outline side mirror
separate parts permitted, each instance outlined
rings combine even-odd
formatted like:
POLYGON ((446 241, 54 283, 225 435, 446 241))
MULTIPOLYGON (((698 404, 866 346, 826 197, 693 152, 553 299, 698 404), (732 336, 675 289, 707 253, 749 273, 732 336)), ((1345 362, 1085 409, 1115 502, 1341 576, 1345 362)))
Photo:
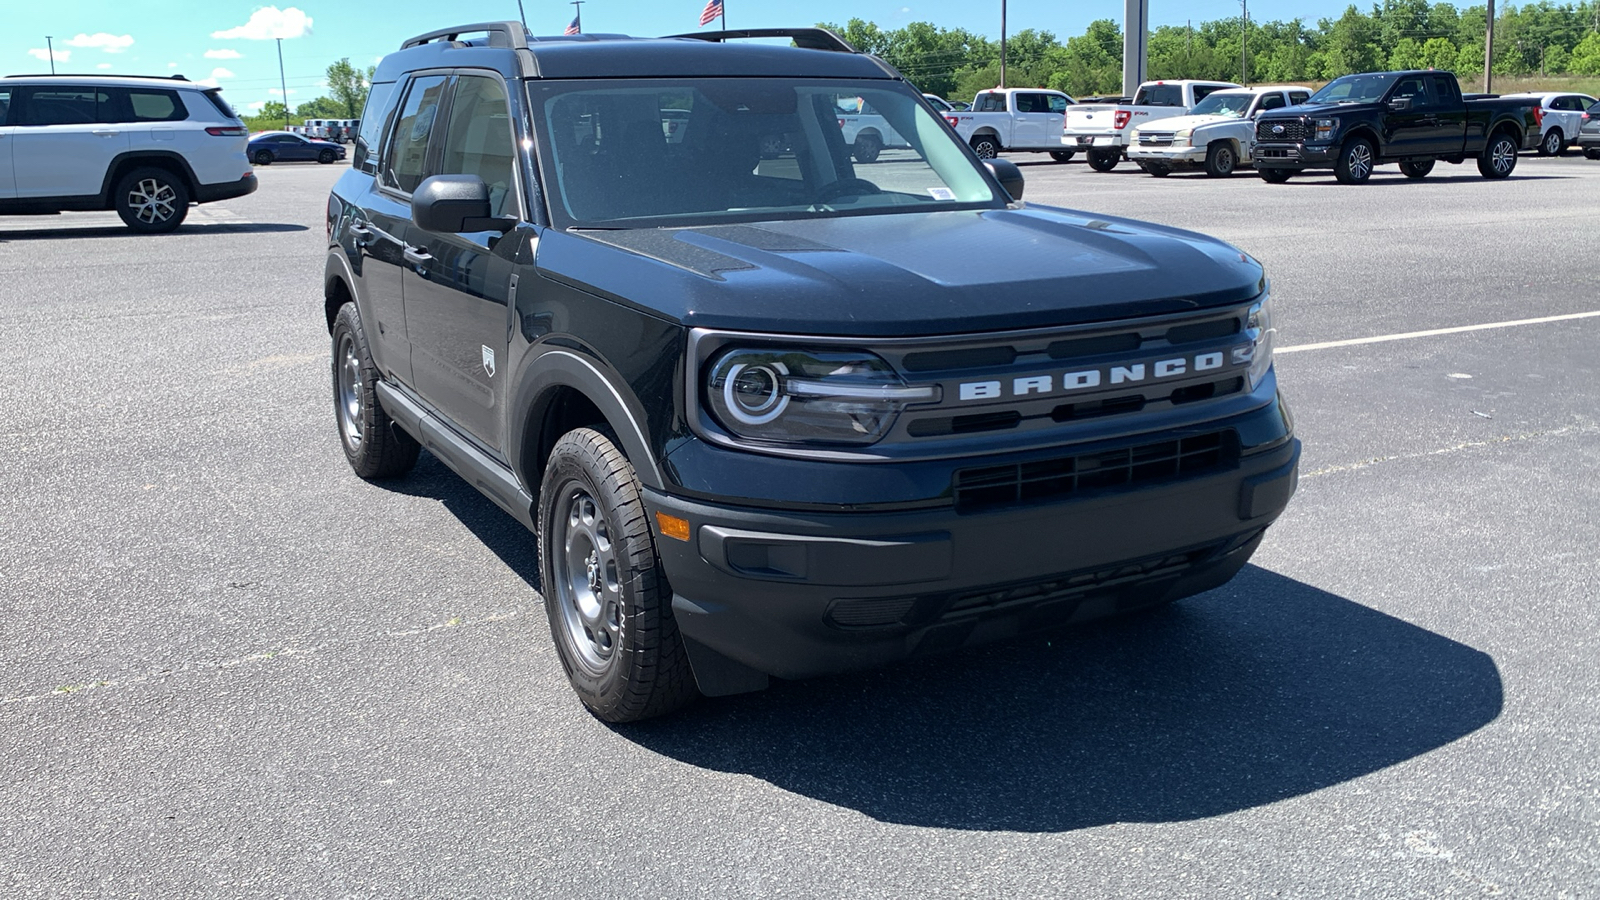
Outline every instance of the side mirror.
POLYGON ((1408 97, 1397 97, 1389 100, 1388 105, 1394 112, 1401 112, 1410 111, 1412 104, 1412 98, 1408 97))
POLYGON ((985 160, 986 166, 1013 200, 1022 200, 1024 187, 1024 178, 1019 168, 1013 163, 1007 160, 999 159, 985 160))
POLYGON ((468 233, 490 230, 505 233, 515 226, 516 218, 491 216, 489 190, 484 181, 477 175, 437 175, 425 179, 413 193, 411 201, 411 218, 418 226, 427 231, 442 233, 468 233))

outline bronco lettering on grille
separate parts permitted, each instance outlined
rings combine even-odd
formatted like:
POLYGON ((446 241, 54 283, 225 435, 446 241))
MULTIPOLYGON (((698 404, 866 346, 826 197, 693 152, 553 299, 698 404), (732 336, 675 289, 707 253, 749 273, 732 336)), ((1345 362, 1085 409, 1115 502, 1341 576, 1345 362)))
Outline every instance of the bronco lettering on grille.
POLYGON ((958 393, 960 401, 987 400, 1083 390, 1106 385, 1135 384, 1155 379, 1168 379, 1220 369, 1226 364, 1229 355, 1234 366, 1248 365, 1254 352, 1251 344, 1233 347, 1230 354, 1219 351, 1139 363, 1071 371, 1057 375, 1053 373, 1012 377, 1008 380, 986 380, 960 383, 958 393))

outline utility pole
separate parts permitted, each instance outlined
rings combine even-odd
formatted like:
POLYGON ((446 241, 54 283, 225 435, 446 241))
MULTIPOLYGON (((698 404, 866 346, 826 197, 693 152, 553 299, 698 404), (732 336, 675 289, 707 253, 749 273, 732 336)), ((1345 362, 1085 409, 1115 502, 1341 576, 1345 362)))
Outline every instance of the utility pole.
POLYGON ((1486 31, 1484 73, 1484 93, 1492 93, 1492 67, 1495 12, 1494 7, 1494 0, 1487 0, 1486 31))
POLYGON ((1004 88, 1007 82, 1006 73, 1007 66, 1006 49, 1006 36, 1007 24, 1006 20, 1007 8, 1007 0, 1001 0, 1000 59, 1000 87, 1004 88))
POLYGON ((1124 0, 1122 83, 1123 96, 1134 96, 1139 85, 1147 78, 1148 44, 1148 14, 1149 0, 1124 0))
POLYGON ((1247 0, 1240 0, 1242 9, 1241 22, 1241 84, 1249 84, 1247 61, 1247 31, 1248 15, 1247 0))
POLYGON ((47 54, 49 59, 52 75, 56 74, 55 69, 53 51, 53 37, 48 35, 47 36, 47 54))
POLYGON ((280 36, 277 40, 278 55, 280 66, 280 85, 281 97, 284 108, 284 126, 286 131, 290 126, 289 108, 287 101, 286 79, 285 78, 282 51, 282 39, 280 36))

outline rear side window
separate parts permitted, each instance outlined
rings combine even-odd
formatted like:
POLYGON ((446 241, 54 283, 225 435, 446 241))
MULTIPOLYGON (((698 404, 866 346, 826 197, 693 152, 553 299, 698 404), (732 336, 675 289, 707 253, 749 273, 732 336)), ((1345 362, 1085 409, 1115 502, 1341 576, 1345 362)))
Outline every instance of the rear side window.
POLYGON ((396 98, 396 81, 371 84, 366 105, 352 155, 354 167, 369 174, 376 174, 378 170, 378 157, 384 125, 390 120, 396 98))
POLYGON ((1291 92, 1289 96, 1291 104, 1298 105, 1306 103, 1310 97, 1310 93, 1305 91, 1291 92))
POLYGON ((1193 87, 1193 96, 1196 103, 1213 93, 1223 89, 1223 86, 1211 85, 1198 85, 1193 87))
POLYGON ((1452 104, 1459 103, 1461 99, 1457 91, 1456 81, 1446 76, 1435 75, 1430 78, 1433 90, 1433 102, 1437 104, 1452 104))
POLYGON ((393 135, 383 153, 383 184, 407 193, 413 192, 425 176, 426 157, 440 104, 448 81, 446 75, 416 77, 411 83, 393 135))
POLYGON ((202 92, 206 99, 220 112, 227 118, 232 119, 238 118, 237 114, 231 107, 221 96, 220 89, 213 89, 202 92))
MULTIPOLYGON (((1183 103, 1182 88, 1178 85, 1152 85, 1142 87, 1138 90, 1133 105, 1175 107, 1181 107, 1183 103)), ((1196 99, 1201 99, 1197 88, 1196 99)))
POLYGON ((19 92, 19 109, 12 124, 30 126, 93 124, 109 121, 113 111, 109 96, 105 91, 93 88, 51 87, 22 88, 19 92))
POLYGON ((972 112, 1006 112, 1006 94, 992 93, 981 93, 976 96, 972 112))
POLYGON ((124 94, 126 114, 125 120, 135 122, 160 121, 179 121, 187 118, 187 111, 181 103, 176 91, 135 88, 117 91, 124 94))
POLYGON ((1259 110, 1268 110, 1284 107, 1285 103, 1282 95, 1275 93, 1263 95, 1259 110))
POLYGON ((11 104, 11 93, 9 89, 5 88, 0 88, 0 125, 6 125, 11 104))

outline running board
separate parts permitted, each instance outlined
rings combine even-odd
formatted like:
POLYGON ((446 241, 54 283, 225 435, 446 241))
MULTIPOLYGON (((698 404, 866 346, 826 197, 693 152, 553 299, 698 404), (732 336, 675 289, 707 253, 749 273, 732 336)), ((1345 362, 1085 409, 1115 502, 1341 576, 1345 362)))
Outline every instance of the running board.
POLYGON ((537 530, 533 519, 534 498, 524 491, 511 471, 488 456, 472 444, 461 437, 406 395, 385 381, 376 382, 376 390, 383 408, 395 422, 418 440, 421 445, 461 477, 531 531, 537 530))

